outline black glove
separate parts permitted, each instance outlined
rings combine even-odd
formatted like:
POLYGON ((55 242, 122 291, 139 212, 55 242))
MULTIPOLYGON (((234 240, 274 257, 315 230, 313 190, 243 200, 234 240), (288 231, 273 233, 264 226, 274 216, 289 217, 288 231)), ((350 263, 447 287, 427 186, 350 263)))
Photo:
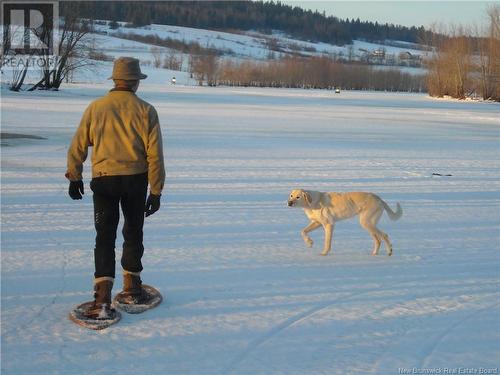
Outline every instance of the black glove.
POLYGON ((145 207, 145 216, 147 217, 153 214, 160 209, 160 201, 161 195, 157 195, 153 194, 150 193, 147 199, 145 207))
POLYGON ((82 199, 82 195, 84 194, 84 186, 83 181, 79 180, 81 181, 70 181, 69 187, 69 191, 68 192, 70 197, 74 200, 78 200, 82 199))

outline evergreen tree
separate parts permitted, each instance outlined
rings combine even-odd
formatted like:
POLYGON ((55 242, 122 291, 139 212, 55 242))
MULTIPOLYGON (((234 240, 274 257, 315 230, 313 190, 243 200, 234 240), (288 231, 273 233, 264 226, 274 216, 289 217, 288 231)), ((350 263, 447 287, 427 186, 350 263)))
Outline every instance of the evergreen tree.
MULTIPOLYGON (((128 22, 135 26, 143 26, 152 23, 223 30, 233 28, 245 30, 259 30, 263 31, 280 30, 296 38, 342 45, 351 43, 353 39, 363 39, 369 41, 379 41, 387 38, 410 42, 418 42, 424 33, 429 33, 422 27, 406 27, 398 25, 376 23, 351 19, 341 20, 336 17, 284 4, 279 1, 257 1, 243 0, 241 1, 113 1, 79 1, 81 10, 79 14, 84 18, 103 19, 128 22)), ((70 1, 61 1, 61 15, 69 8, 67 4, 76 2, 70 1)))

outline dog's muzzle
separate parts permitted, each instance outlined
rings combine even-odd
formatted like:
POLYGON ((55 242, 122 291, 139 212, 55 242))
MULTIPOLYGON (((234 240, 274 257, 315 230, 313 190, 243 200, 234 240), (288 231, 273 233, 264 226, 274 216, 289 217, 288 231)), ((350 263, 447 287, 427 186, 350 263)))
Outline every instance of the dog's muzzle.
POLYGON ((294 205, 294 201, 289 201, 287 202, 288 206, 288 207, 292 207, 294 205))

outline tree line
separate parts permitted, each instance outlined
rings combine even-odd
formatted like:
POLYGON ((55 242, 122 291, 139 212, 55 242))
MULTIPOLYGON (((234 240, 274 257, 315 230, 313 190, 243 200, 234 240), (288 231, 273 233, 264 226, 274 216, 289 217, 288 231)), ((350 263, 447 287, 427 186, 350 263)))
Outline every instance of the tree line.
POLYGON ((489 23, 485 28, 467 29, 462 26, 452 26, 446 38, 438 36, 444 32, 433 34, 434 38, 428 42, 434 46, 434 52, 427 61, 428 74, 427 79, 427 84, 429 95, 438 97, 449 96, 460 99, 468 97, 480 97, 486 100, 500 101, 500 5, 489 7, 487 12, 489 23))
MULTIPOLYGON (((433 29, 424 41, 426 45, 433 46, 424 62, 428 70, 426 75, 414 75, 395 69, 383 69, 353 61, 346 62, 331 56, 309 57, 299 54, 279 59, 271 59, 265 62, 240 62, 220 57, 221 51, 194 43, 185 45, 177 41, 151 36, 144 36, 144 42, 178 51, 163 57, 156 46, 152 48, 154 66, 177 70, 184 69, 182 53, 189 54, 189 70, 200 84, 271 87, 316 88, 321 89, 339 87, 345 89, 425 92, 438 97, 449 96, 461 99, 472 96, 490 100, 500 101, 500 5, 490 6, 487 12, 489 23, 482 28, 468 29, 455 25, 449 30, 433 29)), ((90 44, 85 36, 92 30, 92 21, 79 19, 82 4, 71 2, 64 5, 66 14, 60 28, 59 55, 54 64, 44 64, 40 68, 40 79, 29 89, 58 89, 64 80, 70 80, 74 70, 93 65, 93 60, 112 60, 90 44)), ((22 65, 14 70, 10 89, 21 91, 29 65, 22 65)), ((136 35, 123 33, 122 38, 136 39, 136 35)), ((41 61, 49 60, 50 56, 40 56, 41 61)), ((47 31, 43 29, 36 31, 42 34, 47 31)), ((245 2, 237 2, 241 6, 245 2)))
POLYGON ((354 19, 341 19, 321 13, 272 1, 256 1, 244 0, 242 1, 143 1, 139 2, 125 1, 61 1, 61 15, 74 11, 75 2, 79 6, 78 16, 93 19, 102 19, 128 22, 134 26, 144 26, 153 23, 208 29, 229 30, 233 29, 248 30, 258 30, 269 33, 273 30, 280 30, 296 38, 340 45, 349 44, 355 39, 361 39, 369 41, 381 41, 387 39, 391 39, 416 43, 423 37, 428 37, 429 32, 422 27, 408 27, 390 24, 382 24, 354 19), (68 3, 72 3, 71 7, 67 7, 68 3))
POLYGON ((229 60, 223 60, 213 55, 200 55, 190 58, 190 71, 199 84, 235 86, 240 86, 317 89, 329 89, 338 88, 354 90, 370 90, 420 92, 426 91, 424 75, 413 75, 397 69, 382 69, 360 64, 344 64, 327 57, 312 57, 308 58, 296 57, 287 57, 279 60, 264 62, 236 62, 229 60))

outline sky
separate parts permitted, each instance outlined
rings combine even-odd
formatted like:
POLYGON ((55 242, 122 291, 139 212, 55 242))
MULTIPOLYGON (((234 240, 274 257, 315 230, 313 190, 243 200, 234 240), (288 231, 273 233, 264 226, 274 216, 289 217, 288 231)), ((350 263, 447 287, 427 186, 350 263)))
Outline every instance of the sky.
POLYGON ((408 26, 421 26, 428 27, 437 22, 448 26, 452 24, 460 24, 464 26, 481 25, 486 23, 486 10, 489 5, 496 4, 500 6, 500 0, 494 1, 420 1, 410 0, 388 1, 359 1, 355 0, 347 1, 332 0, 328 1, 306 0, 297 1, 291 0, 285 0, 280 2, 290 5, 321 12, 325 11, 326 15, 333 15, 342 19, 355 19, 359 17, 361 21, 370 21, 382 23, 390 23, 408 26))

